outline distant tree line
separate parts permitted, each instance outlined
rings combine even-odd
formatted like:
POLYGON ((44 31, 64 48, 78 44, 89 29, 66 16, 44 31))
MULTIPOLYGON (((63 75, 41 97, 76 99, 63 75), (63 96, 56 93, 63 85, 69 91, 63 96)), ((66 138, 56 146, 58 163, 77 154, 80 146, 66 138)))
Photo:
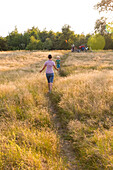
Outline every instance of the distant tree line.
MULTIPOLYGON (((10 32, 8 36, 4 37, 0 37, 0 49, 1 51, 14 50, 64 50, 71 49, 73 43, 76 47, 78 47, 83 44, 86 45, 87 45, 88 39, 93 35, 89 34, 86 35, 82 34, 75 34, 74 31, 71 30, 69 25, 64 25, 61 32, 53 32, 52 30, 48 31, 45 29, 42 31, 39 30, 38 27, 33 27, 30 29, 29 29, 22 34, 23 33, 19 33, 17 27, 15 27, 14 31, 10 32)), ((95 33, 93 34, 101 34, 105 39, 105 45, 104 49, 106 50, 109 49, 113 49, 113 34, 106 31, 105 26, 106 28, 106 23, 104 18, 100 18, 102 19, 96 21, 95 26, 95 33)))

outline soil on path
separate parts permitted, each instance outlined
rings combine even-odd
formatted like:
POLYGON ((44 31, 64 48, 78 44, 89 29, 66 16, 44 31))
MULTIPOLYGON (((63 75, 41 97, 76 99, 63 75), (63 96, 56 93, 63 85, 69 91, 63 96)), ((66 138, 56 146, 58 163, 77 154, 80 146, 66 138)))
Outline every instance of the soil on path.
MULTIPOLYGON (((81 170, 81 169, 78 165, 78 161, 76 159, 76 154, 74 150, 73 149, 71 137, 70 139, 68 135, 67 133, 68 133, 66 128, 62 126, 62 124, 58 115, 57 114, 57 113, 51 105, 49 105, 51 116, 53 123, 55 132, 57 133, 60 139, 60 146, 61 156, 66 162, 68 166, 67 167, 68 170, 81 170)), ((49 103, 51 103, 50 101, 49 103)), ((49 101, 49 98, 48 99, 49 101)))
MULTIPOLYGON (((59 116, 58 111, 54 106, 51 100, 51 95, 52 95, 54 94, 49 94, 45 97, 47 97, 48 103, 48 109, 49 113, 50 113, 54 128, 55 131, 58 135, 60 139, 60 143, 61 157, 66 161, 67 165, 67 169, 70 170, 81 170, 81 169, 78 164, 78 160, 76 160, 76 154, 74 150, 73 149, 72 141, 71 137, 69 137, 68 131, 66 127, 66 126, 63 125, 62 121, 61 121, 59 116)), ((63 60, 65 61, 65 59, 70 55, 68 54, 64 56, 63 60)))

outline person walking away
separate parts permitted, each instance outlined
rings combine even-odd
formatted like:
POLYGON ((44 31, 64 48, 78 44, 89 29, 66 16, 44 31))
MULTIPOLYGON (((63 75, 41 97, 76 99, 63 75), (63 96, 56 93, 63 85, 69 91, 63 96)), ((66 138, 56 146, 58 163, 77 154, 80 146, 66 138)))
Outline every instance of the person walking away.
POLYGON ((60 67, 60 56, 57 56, 57 60, 56 61, 58 70, 60 67))
POLYGON ((52 90, 53 81, 54 79, 54 75, 53 66, 57 71, 60 69, 56 68, 55 63, 56 62, 52 61, 52 55, 48 55, 48 59, 50 59, 46 61, 43 67, 40 71, 40 74, 46 67, 46 76, 48 83, 48 87, 50 94, 52 90))

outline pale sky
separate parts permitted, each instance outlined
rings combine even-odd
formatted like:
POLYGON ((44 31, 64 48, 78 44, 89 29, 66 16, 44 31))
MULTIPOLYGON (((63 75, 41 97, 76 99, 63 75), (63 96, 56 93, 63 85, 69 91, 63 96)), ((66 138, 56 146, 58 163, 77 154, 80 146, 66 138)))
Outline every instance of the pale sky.
POLYGON ((100 18, 99 12, 96 10, 94 10, 93 6, 99 2, 101 1, 99 0, 1 0, 0 3, 0 8, 1 6, 0 13, 0 36, 6 37, 4 36, 6 36, 15 29, 16 25, 19 32, 20 33, 24 33, 25 30, 26 32, 28 28, 30 29, 34 26, 40 28, 38 29, 42 31, 45 27, 47 31, 53 30, 55 32, 60 31, 61 33, 61 28, 66 24, 70 25, 71 26, 71 30, 75 32, 75 34, 80 34, 84 31, 84 34, 91 33, 94 31, 94 27, 96 20, 100 18))

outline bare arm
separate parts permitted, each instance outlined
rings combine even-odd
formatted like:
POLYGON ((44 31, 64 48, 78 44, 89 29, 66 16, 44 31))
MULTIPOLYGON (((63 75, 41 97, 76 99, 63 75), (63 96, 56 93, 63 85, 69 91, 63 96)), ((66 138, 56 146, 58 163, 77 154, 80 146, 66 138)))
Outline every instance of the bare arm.
POLYGON ((54 67, 58 72, 59 69, 55 67, 57 66, 54 65, 54 67))
POLYGON ((44 66, 40 71, 40 73, 45 69, 46 65, 44 65, 44 66))

